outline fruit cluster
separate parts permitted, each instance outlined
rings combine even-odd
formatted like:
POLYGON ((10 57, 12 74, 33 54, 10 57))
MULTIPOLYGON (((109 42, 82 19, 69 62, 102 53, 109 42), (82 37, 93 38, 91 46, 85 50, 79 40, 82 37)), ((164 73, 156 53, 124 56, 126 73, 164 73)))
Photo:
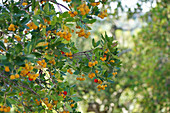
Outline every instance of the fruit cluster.
POLYGON ((94 76, 95 78, 95 73, 90 73, 88 77, 92 79, 94 76))
POLYGON ((65 55, 71 59, 73 58, 73 56, 71 52, 67 53, 69 52, 66 52, 65 55))
POLYGON ((99 17, 102 19, 105 17, 107 17, 107 10, 103 10, 105 11, 99 13, 98 16, 99 17))
POLYGON ((105 57, 100 57, 100 60, 105 61, 106 59, 106 55, 103 56, 105 57))
POLYGON ((95 6, 100 5, 100 2, 94 2, 89 5, 95 6))
POLYGON ((72 35, 70 34, 72 33, 68 32, 67 33, 64 31, 62 32, 61 31, 57 32, 57 35, 60 36, 61 39, 62 37, 68 41, 70 40, 72 35))
POLYGON ((44 22, 50 25, 51 23, 51 21, 49 21, 46 19, 44 19, 44 22))
POLYGON ((99 89, 105 90, 105 87, 107 87, 107 85, 99 85, 97 87, 99 92, 101 90, 99 89))
POLYGON ((39 23, 39 27, 40 31, 42 28, 46 28, 46 25, 40 24, 39 23))
MULTIPOLYGON (((85 33, 84 29, 80 29, 82 30, 76 32, 77 35, 78 33, 78 37, 82 37, 85 36, 83 37, 88 38, 91 33, 89 32, 85 33)), ((78 27, 76 28, 80 28, 82 27, 78 27)))
POLYGON ((10 24, 10 26, 8 28, 9 31, 15 31, 16 30, 15 27, 17 27, 13 24, 10 24))
POLYGON ((21 95, 24 94, 24 92, 20 92, 19 95, 19 96, 23 96, 21 95))
POLYGON ((53 106, 50 102, 49 104, 48 98, 46 98, 42 101, 45 103, 49 110, 52 110, 53 106))
POLYGON ((117 75, 117 72, 113 72, 112 74, 113 76, 117 75))
POLYGON ((3 112, 10 112, 10 108, 11 109, 8 105, 8 107, 1 105, 0 107, 0 111, 3 112))
POLYGON ((64 91, 60 92, 59 96, 63 96, 61 97, 66 98, 67 92, 68 91, 64 91))
POLYGON ((116 62, 114 60, 110 60, 111 64, 112 63, 116 62))
POLYGON ((34 74, 28 73, 27 76, 28 76, 30 81, 35 80, 36 80, 36 78, 40 75, 38 74, 34 74))
POLYGON ((26 30, 29 30, 27 31, 34 29, 35 31, 38 27, 32 22, 31 22, 26 25, 30 28, 26 30))
POLYGON ((94 80, 95 83, 102 84, 103 82, 101 80, 95 79, 94 80))
POLYGON ((53 104, 56 105, 57 105, 58 101, 57 100, 53 100, 53 104))
POLYGON ((56 64, 55 59, 51 60, 48 62, 54 65, 56 64))
POLYGON ((37 61, 38 64, 44 68, 46 68, 47 63, 46 63, 44 59, 40 61, 37 61))
POLYGON ((88 6, 85 4, 81 4, 78 8, 77 6, 77 10, 80 10, 82 16, 83 15, 88 14, 90 10, 88 6))
POLYGON ((114 60, 110 60, 110 62, 107 62, 108 64, 116 62, 114 60))
POLYGON ((20 36, 16 35, 13 37, 15 37, 17 41, 21 41, 21 40, 20 36))
POLYGON ((89 62, 88 65, 90 67, 94 66, 99 63, 97 62, 99 61, 94 61, 96 62, 89 62))
POLYGON ((43 101, 36 99, 35 99, 37 105, 41 105, 39 104, 43 101))
POLYGON ((30 62, 29 64, 25 64, 25 67, 22 67, 23 70, 21 70, 20 75, 26 77, 27 75, 30 81, 31 81, 36 79, 39 75, 40 74, 29 73, 34 69, 33 65, 32 67, 30 62))
POLYGON ((109 49, 105 49, 107 50, 103 53, 107 54, 109 51, 109 49))
POLYGON ((11 75, 10 78, 12 80, 20 77, 19 74, 14 74, 16 75, 11 75))
POLYGON ((82 77, 77 77, 76 80, 84 81, 85 80, 84 76, 86 75, 82 74, 82 77))
POLYGON ((73 17, 77 15, 79 13, 76 11, 72 12, 72 11, 67 12, 69 13, 71 17, 73 17))
POLYGON ((70 70, 72 69, 68 69, 67 72, 71 74, 72 74, 74 73, 70 70))

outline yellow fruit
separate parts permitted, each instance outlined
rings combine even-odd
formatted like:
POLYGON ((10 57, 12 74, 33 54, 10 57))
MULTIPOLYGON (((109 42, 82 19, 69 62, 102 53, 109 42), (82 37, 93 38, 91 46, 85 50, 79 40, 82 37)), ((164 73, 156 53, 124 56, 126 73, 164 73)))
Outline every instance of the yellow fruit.
POLYGON ((29 4, 25 2, 24 2, 21 4, 24 6, 29 4))
POLYGON ((15 79, 15 75, 11 75, 10 78, 11 80, 15 79))
POLYGON ((7 43, 9 41, 6 39, 4 39, 4 43, 7 43))
POLYGON ((15 78, 19 78, 20 77, 18 73, 17 75, 16 73, 15 78))
POLYGON ((8 66, 5 66, 5 71, 7 72, 11 71, 10 70, 8 66))

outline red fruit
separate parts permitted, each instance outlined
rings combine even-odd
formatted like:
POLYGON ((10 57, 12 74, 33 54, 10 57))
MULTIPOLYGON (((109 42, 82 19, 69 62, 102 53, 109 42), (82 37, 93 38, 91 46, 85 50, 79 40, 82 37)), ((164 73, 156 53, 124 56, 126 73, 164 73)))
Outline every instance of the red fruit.
POLYGON ((63 94, 66 95, 67 95, 67 91, 64 91, 63 94))
POLYGON ((31 72, 29 72, 25 75, 27 75, 31 72))
POLYGON ((103 56, 106 57, 106 55, 103 56))
POLYGON ((94 82, 97 83, 98 81, 98 79, 94 79, 94 82))
POLYGON ((29 78, 29 81, 32 81, 34 79, 29 78))
POLYGON ((62 50, 61 53, 61 54, 65 54, 62 50))

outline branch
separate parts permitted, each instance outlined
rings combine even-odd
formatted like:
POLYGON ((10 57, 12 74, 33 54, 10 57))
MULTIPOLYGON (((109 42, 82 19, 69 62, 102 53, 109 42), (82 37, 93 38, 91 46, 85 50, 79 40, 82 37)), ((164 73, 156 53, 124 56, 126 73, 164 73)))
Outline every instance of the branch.
POLYGON ((132 49, 128 49, 124 50, 120 53, 119 52, 118 56, 122 56, 121 55, 130 51, 132 51, 132 49))
MULTIPOLYGON (((95 49, 91 49, 93 50, 89 50, 76 53, 71 56, 75 57, 73 56, 78 56, 84 54, 82 55, 86 55, 86 53, 91 52, 95 49)), ((98 49, 104 49, 102 47, 98 49)))
POLYGON ((49 1, 61 6, 69 11, 71 10, 65 6, 64 5, 59 3, 54 0, 42 0, 45 1, 49 1))
MULTIPOLYGON (((29 90, 36 95, 41 96, 38 94, 28 86, 23 85, 25 84, 20 83, 21 87, 25 88, 29 90)), ((15 84, 17 83, 11 80, 6 76, 4 76, 0 74, 1 79, 2 78, 4 78, 9 79, 7 80, 13 83, 18 86, 19 85, 15 84)))

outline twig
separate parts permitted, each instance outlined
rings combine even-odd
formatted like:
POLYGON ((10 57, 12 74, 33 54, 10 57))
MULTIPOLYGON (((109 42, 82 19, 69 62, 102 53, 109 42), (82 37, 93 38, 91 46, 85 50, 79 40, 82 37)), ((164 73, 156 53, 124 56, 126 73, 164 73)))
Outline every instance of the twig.
POLYGON ((65 6, 64 5, 59 3, 54 0, 42 0, 45 1, 49 1, 61 6, 69 11, 71 10, 65 6))
MULTIPOLYGON (((25 88, 29 90, 33 93, 39 96, 41 95, 38 94, 28 86, 23 85, 25 84, 20 83, 21 87, 25 88)), ((16 83, 17 82, 15 82, 11 80, 6 76, 4 76, 0 74, 1 79, 2 78, 5 78, 9 80, 7 81, 9 81, 17 85, 18 86, 16 83)))
POLYGON ((128 49, 124 50, 120 53, 119 52, 118 56, 122 56, 121 55, 130 51, 132 51, 132 49, 128 49))
MULTIPOLYGON (((86 55, 86 53, 91 52, 95 49, 91 49, 91 50, 84 51, 76 53, 71 56, 75 57, 73 56, 78 56, 83 54, 86 55)), ((104 49, 102 47, 98 49, 104 49)))

